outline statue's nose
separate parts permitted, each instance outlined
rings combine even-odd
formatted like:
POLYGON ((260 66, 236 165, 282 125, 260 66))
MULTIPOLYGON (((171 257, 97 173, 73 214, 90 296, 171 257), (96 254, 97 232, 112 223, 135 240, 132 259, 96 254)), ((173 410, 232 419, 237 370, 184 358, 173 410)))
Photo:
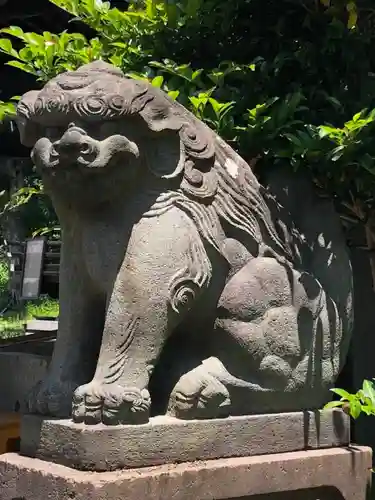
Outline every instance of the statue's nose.
POLYGON ((61 138, 61 139, 53 144, 54 148, 59 154, 64 155, 74 154, 79 152, 82 146, 82 141, 83 137, 81 133, 75 130, 68 130, 61 138))

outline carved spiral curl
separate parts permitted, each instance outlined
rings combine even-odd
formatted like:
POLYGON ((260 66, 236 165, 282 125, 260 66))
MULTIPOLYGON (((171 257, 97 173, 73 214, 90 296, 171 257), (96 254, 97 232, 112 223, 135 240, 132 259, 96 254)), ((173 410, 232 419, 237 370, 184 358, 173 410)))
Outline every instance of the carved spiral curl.
POLYGON ((185 166, 184 175, 186 180, 192 185, 197 188, 201 187, 203 185, 204 179, 203 173, 195 167, 195 164, 190 160, 189 160, 185 162, 185 166))
POLYGON ((35 115, 38 116, 42 115, 45 111, 45 103, 43 98, 42 97, 38 97, 35 102, 33 109, 35 115))
POLYGON ((180 137, 185 147, 187 152, 192 156, 200 159, 211 158, 214 154, 214 150, 213 141, 210 140, 211 138, 206 131, 198 129, 192 126, 192 124, 184 123, 180 130, 180 137))
POLYGON ((118 114, 122 114, 128 111, 128 104, 123 96, 117 94, 113 94, 113 95, 108 96, 107 100, 109 111, 112 111, 114 115, 118 114))
POLYGON ((170 303, 172 308, 176 313, 180 314, 184 312, 189 310, 192 305, 195 301, 197 297, 200 292, 201 288, 195 280, 191 278, 185 277, 176 282, 173 287, 171 291, 171 298, 170 303))
POLYGON ((53 113, 63 113, 65 114, 69 112, 69 101, 66 95, 62 93, 58 94, 56 94, 44 102, 43 103, 43 107, 45 111, 53 113))
POLYGON ((217 175, 215 171, 210 171, 205 174, 194 168, 190 171, 185 169, 184 177, 181 183, 181 189, 187 194, 195 198, 208 200, 210 198, 214 198, 218 188, 218 180, 217 175))
POLYGON ((75 110, 79 116, 91 117, 96 116, 105 117, 107 113, 108 107, 105 101, 102 97, 91 95, 78 97, 75 101, 73 106, 75 110))

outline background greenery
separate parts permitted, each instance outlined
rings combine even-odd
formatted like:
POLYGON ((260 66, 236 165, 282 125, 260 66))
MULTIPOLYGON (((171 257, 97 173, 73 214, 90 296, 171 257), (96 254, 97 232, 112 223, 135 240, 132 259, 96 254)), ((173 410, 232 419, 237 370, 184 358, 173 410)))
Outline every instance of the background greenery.
MULTIPOLYGON (((286 162, 297 168, 309 169, 322 192, 332 196, 346 224, 359 224, 366 230, 368 249, 375 247, 374 187, 375 155, 373 136, 375 116, 375 57, 372 48, 374 36, 375 10, 371 1, 333 0, 187 0, 149 0, 132 2, 126 12, 110 7, 110 3, 99 0, 49 0, 71 15, 70 29, 60 34, 25 32, 17 26, 1 29, 0 50, 9 57, 8 64, 35 76, 35 86, 40 85, 56 74, 96 59, 109 61, 134 78, 147 78, 152 84, 163 88, 216 130, 248 160, 256 164, 256 173, 261 177, 263 169, 269 166, 276 168, 286 162), (74 30, 76 21, 87 25, 86 36, 74 30)), ((7 202, 6 210, 18 208, 34 194, 42 195, 42 187, 32 185, 7 202)), ((0 117, 14 113, 14 100, 0 104, 0 117)), ((47 221, 46 225, 56 226, 56 221, 47 221)))
MULTIPOLYGON (((99 0, 49 0, 70 15, 69 29, 57 35, 51 31, 27 32, 15 25, 1 30, 0 51, 7 56, 7 64, 33 76, 36 88, 60 72, 74 69, 93 60, 102 59, 120 67, 129 77, 147 79, 155 86, 161 87, 219 133, 252 165, 260 179, 265 168, 277 168, 285 163, 308 170, 323 195, 331 195, 343 220, 344 227, 358 226, 366 234, 366 246, 375 276, 375 228, 375 148, 373 139, 375 123, 375 55, 372 49, 375 35, 375 10, 372 0, 142 0, 132 1, 127 9, 111 8, 110 3, 99 0)), ((28 202, 24 216, 30 219, 27 225, 30 233, 58 231, 56 218, 43 194, 43 187, 35 172, 25 172, 25 188, 11 196, 4 192, 2 214, 20 210, 28 202)), ((17 96, 8 95, 10 100, 0 101, 0 119, 9 119, 14 113, 17 96)))
POLYGON ((6 310, 0 317, 0 339, 6 339, 25 334, 26 322, 36 317, 42 317, 54 319, 59 315, 59 307, 57 301, 46 298, 41 298, 40 300, 31 302, 24 304, 24 307, 19 307, 6 310))

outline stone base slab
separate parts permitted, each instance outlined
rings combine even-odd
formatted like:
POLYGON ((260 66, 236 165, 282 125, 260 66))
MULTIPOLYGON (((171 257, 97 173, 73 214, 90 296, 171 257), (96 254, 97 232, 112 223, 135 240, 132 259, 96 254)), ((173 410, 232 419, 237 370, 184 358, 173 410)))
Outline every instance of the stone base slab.
POLYGON ((362 500, 368 499, 371 477, 371 449, 363 447, 353 447, 345 449, 338 448, 249 457, 234 458, 182 464, 168 465, 132 470, 100 473, 79 471, 55 464, 14 454, 2 455, 0 459, 0 500, 44 500, 48 499, 59 500, 117 500, 121 499, 132 500, 214 500, 218 499, 283 500, 362 500))
POLYGON ((350 418, 339 409, 319 412, 304 412, 236 417, 206 421, 202 420, 184 421, 169 417, 153 417, 147 425, 112 426, 75 424, 68 420, 45 420, 35 416, 24 416, 21 426, 21 454, 83 470, 103 471, 223 458, 262 455, 274 453, 283 453, 311 449, 338 447, 348 445, 350 441, 350 418))

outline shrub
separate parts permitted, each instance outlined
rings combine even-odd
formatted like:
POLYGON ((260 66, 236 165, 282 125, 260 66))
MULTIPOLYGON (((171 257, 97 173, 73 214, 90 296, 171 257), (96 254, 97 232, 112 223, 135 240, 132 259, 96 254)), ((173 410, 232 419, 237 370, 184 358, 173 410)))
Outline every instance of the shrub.
MULTIPOLYGON (((264 168, 276 168, 286 162, 296 168, 308 168, 317 185, 332 197, 345 223, 359 224, 365 228, 368 248, 375 249, 374 183, 375 157, 373 136, 375 119, 375 62, 372 47, 375 32, 373 28, 374 10, 370 1, 363 0, 360 7, 352 0, 185 0, 151 0, 132 2, 127 12, 111 8, 109 3, 98 0, 49 0, 92 28, 95 35, 89 39, 79 33, 27 33, 14 26, 2 30, 0 49, 10 57, 9 64, 34 75, 37 81, 43 83, 58 73, 98 59, 106 60, 119 67, 131 77, 147 79, 155 86, 161 87, 219 133, 249 161, 257 159, 256 172, 261 178, 264 168)), ((12 103, 0 106, 0 115, 13 112, 12 103)))
POLYGON ((369 415, 375 415, 375 390, 374 381, 364 380, 362 388, 355 393, 350 393, 343 389, 336 388, 331 390, 333 393, 340 397, 340 399, 328 403, 324 409, 341 408, 353 418, 356 419, 362 414, 369 415))

